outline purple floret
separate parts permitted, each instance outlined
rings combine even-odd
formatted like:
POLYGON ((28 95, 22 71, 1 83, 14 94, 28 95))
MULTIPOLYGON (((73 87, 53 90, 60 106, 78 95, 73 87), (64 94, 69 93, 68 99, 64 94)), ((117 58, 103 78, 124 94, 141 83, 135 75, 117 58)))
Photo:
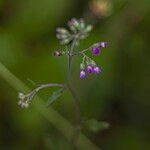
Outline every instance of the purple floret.
POLYGON ((83 70, 81 70, 80 73, 80 79, 84 79, 86 75, 85 71, 83 70))
POLYGON ((90 64, 87 68, 87 71, 90 75, 93 71, 93 68, 90 64))
POLYGON ((100 48, 98 47, 93 47, 92 50, 93 55, 99 55, 100 53, 100 48))
POLYGON ((100 47, 105 48, 109 45, 108 44, 107 42, 100 42, 100 47))
POLYGON ((101 71, 102 70, 98 67, 94 67, 94 69, 93 70, 95 74, 99 74, 101 71))

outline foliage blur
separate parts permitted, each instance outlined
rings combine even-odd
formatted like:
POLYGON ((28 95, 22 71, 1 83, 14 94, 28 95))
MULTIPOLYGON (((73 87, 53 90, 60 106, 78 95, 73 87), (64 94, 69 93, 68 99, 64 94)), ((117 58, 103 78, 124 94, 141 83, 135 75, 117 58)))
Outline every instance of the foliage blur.
MULTIPOLYGON (((83 128, 83 133, 91 139, 91 141, 100 147, 104 150, 137 150, 150 149, 150 63, 149 39, 150 31, 149 29, 150 25, 150 2, 147 0, 71 0, 28 0, 24 1, 14 0, 0 0, 0 62, 4 64, 8 69, 31 88, 35 87, 27 80, 30 79, 38 84, 43 83, 62 83, 66 81, 66 57, 54 58, 52 54, 54 50, 62 49, 55 37, 55 29, 60 26, 66 26, 66 22, 73 17, 79 18, 82 17, 89 23, 94 24, 94 28, 91 34, 86 40, 81 42, 80 49, 86 48, 95 42, 102 41, 109 41, 109 47, 103 50, 100 56, 95 58, 96 62, 102 67, 102 74, 99 76, 91 76, 84 80, 80 81, 79 76, 79 65, 82 58, 75 58, 73 62, 72 77, 73 82, 80 101, 83 122, 93 118, 100 121, 107 121, 110 125, 109 129, 93 133, 83 128)), ((14 89, 0 77, 0 149, 4 150, 7 149, 14 150, 45 149, 60 150, 73 149, 69 143, 59 131, 39 114, 33 107, 36 100, 32 102, 29 110, 19 109, 17 105, 17 91, 14 89)), ((74 124, 74 108, 69 94, 65 93, 51 106, 67 119, 74 124)), ((48 89, 38 94, 45 100, 45 104, 54 89, 48 89)))

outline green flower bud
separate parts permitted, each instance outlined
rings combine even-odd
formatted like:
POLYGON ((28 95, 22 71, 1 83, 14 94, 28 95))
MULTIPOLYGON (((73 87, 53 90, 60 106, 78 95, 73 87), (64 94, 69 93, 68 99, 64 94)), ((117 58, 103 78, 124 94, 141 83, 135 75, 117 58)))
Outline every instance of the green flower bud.
POLYGON ((80 28, 82 31, 85 27, 85 23, 83 19, 82 18, 79 20, 80 24, 80 28))
POLYGON ((83 70, 85 69, 85 64, 83 63, 80 64, 80 69, 83 70))
POLYGON ((93 26, 92 25, 88 25, 85 30, 85 32, 90 32, 93 28, 93 26))
POLYGON ((70 39, 64 39, 60 41, 60 44, 64 45, 62 44, 68 44, 70 41, 70 39))
POLYGON ((21 100, 25 99, 25 94, 23 93, 18 93, 18 98, 21 100))
POLYGON ((96 65, 95 61, 91 60, 90 64, 93 66, 97 66, 96 65))
POLYGON ((68 30, 64 28, 57 28, 56 31, 61 34, 69 34, 68 30))

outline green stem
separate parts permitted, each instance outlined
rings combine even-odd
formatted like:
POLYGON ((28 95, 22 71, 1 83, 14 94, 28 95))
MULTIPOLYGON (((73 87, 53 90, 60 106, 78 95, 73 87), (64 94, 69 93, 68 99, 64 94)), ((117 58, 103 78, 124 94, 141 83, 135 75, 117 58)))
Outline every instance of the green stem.
POLYGON ((77 39, 74 39, 72 45, 71 44, 71 49, 68 56, 68 73, 67 77, 68 81, 68 88, 72 96, 72 98, 76 112, 76 121, 77 127, 76 125, 76 130, 73 136, 72 141, 73 144, 76 145, 77 140, 79 136, 81 128, 81 116, 79 103, 78 98, 73 87, 71 79, 71 65, 74 51, 75 51, 77 39))

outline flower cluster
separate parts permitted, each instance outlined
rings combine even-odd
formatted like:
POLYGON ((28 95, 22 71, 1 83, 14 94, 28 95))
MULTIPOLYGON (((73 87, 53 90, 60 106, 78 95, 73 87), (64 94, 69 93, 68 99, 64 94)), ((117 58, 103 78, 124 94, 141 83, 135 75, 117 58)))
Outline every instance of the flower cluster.
MULTIPOLYGON (((67 78, 70 79, 71 73, 71 63, 72 59, 76 54, 76 56, 80 56, 82 57, 82 61, 80 65, 80 78, 83 79, 88 75, 93 74, 99 75, 101 72, 100 66, 99 68, 96 63, 93 59, 86 55, 87 50, 88 51, 91 51, 94 56, 98 56, 101 52, 101 49, 107 47, 107 42, 99 42, 94 44, 88 48, 85 49, 81 51, 78 48, 78 47, 80 40, 85 39, 88 35, 91 30, 92 30, 93 26, 91 25, 86 25, 83 19, 78 19, 72 18, 68 23, 68 25, 69 29, 64 28, 60 28, 60 27, 56 29, 56 36, 59 40, 61 45, 62 44, 66 44, 65 50, 57 50, 52 54, 57 57, 64 55, 67 55, 68 61, 68 71, 67 78)), ((50 83, 48 84, 43 84, 39 86, 27 94, 21 93, 18 94, 18 98, 19 100, 18 105, 23 108, 28 108, 31 101, 33 99, 37 92, 45 88, 54 86, 61 87, 61 88, 65 86, 62 84, 54 84, 50 83)), ((52 96, 53 101, 55 98, 59 97, 60 93, 59 92, 55 92, 52 96)), ((71 86, 70 85, 70 83, 69 84, 67 82, 67 85, 71 86)), ((68 82, 70 82, 70 81, 68 79, 68 82)), ((71 87, 67 88, 70 89, 70 88, 71 87)), ((70 91, 71 93, 73 92, 71 91, 70 91)))
MULTIPOLYGON (((68 20, 68 24, 69 30, 65 28, 57 28, 56 30, 57 34, 56 32, 56 36, 59 40, 61 45, 62 44, 68 44, 73 41, 74 38, 78 39, 78 41, 82 39, 85 39, 88 35, 88 33, 92 30, 93 26, 91 25, 85 25, 85 23, 83 19, 82 18, 80 19, 76 19, 75 18, 71 19, 69 22, 68 20)), ((78 42, 75 43, 78 44, 78 42)))
MULTIPOLYGON (((83 79, 86 77, 86 73, 88 74, 92 74, 92 73, 96 74, 100 74, 101 73, 101 69, 97 66, 94 60, 93 60, 84 53, 88 50, 90 50, 90 48, 85 50, 84 50, 80 53, 83 55, 83 59, 81 64, 80 65, 80 78, 83 79)), ((91 48, 92 54, 96 56, 100 54, 101 50, 101 48, 106 48, 108 44, 106 43, 108 42, 102 42, 94 44, 91 48)))
POLYGON ((29 106, 29 104, 27 100, 26 101, 27 97, 24 93, 18 93, 18 97, 19 101, 18 100, 18 105, 23 108, 28 108, 29 106))
POLYGON ((61 45, 62 44, 69 44, 67 45, 74 43, 75 47, 73 51, 73 54, 71 48, 70 48, 66 51, 62 51, 58 50, 54 52, 54 56, 58 57, 64 54, 69 55, 76 55, 81 54, 83 57, 82 64, 81 62, 80 69, 80 78, 83 79, 85 78, 87 74, 92 74, 92 73, 96 74, 100 74, 101 73, 101 69, 96 65, 95 61, 86 55, 85 52, 90 50, 94 56, 96 56, 100 55, 101 51, 102 48, 106 48, 107 46, 107 42, 101 42, 93 44, 92 46, 84 50, 80 51, 75 48, 78 46, 79 42, 81 39, 85 39, 88 35, 89 33, 92 29, 93 28, 92 25, 86 25, 83 19, 77 19, 74 18, 67 22, 69 23, 68 24, 69 30, 65 28, 57 28, 56 31, 56 36, 59 40, 61 45), (75 40, 75 44, 74 42, 75 40))
POLYGON ((84 79, 86 76, 86 74, 93 74, 91 73, 97 74, 97 75, 101 73, 101 69, 97 66, 95 62, 87 56, 83 57, 83 60, 81 64, 80 65, 80 79, 84 79))

